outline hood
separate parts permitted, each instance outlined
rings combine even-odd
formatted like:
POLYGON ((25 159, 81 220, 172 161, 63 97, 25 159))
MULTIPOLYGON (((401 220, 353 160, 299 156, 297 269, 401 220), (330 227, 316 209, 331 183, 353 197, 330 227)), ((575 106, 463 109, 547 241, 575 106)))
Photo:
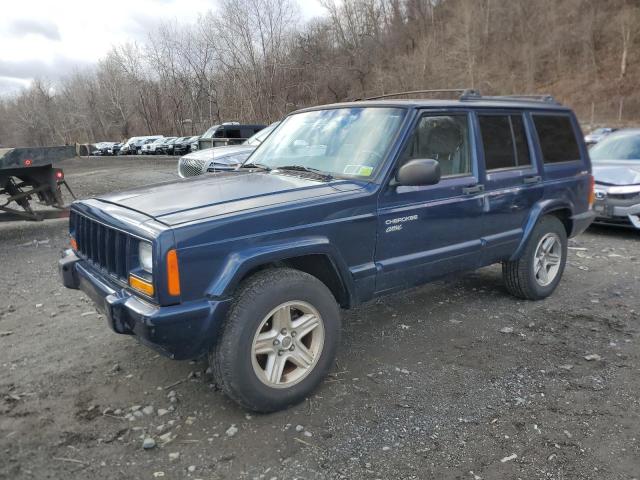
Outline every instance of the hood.
POLYGON ((196 151, 184 156, 183 158, 207 161, 216 160, 241 154, 248 156, 256 147, 248 145, 232 145, 228 146, 223 146, 205 149, 196 151))
POLYGON ((269 207, 289 203, 298 205, 304 200, 338 194, 363 188, 360 183, 346 180, 336 180, 329 182, 274 173, 258 172, 233 172, 194 177, 177 181, 150 186, 130 191, 100 196, 95 198, 102 201, 122 206, 146 215, 169 226, 212 217, 237 213, 247 210, 269 207))
POLYGON ((640 161, 634 160, 632 161, 610 161, 593 163, 592 168, 596 183, 607 185, 631 185, 640 184, 640 161))

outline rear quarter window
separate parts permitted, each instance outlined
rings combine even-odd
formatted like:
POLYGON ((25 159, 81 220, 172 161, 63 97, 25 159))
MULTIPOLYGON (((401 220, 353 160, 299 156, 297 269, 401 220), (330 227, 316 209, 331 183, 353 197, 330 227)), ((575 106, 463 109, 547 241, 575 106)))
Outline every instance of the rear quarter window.
POLYGON ((544 163, 549 164, 581 160, 580 152, 577 140, 571 119, 568 115, 553 115, 535 114, 532 116, 535 127, 544 163))

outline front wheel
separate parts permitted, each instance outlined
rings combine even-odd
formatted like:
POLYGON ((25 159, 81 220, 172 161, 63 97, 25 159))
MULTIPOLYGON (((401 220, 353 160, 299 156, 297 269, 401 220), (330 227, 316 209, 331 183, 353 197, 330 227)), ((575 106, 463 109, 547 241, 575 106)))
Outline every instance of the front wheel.
POLYGON ((502 265, 503 277, 507 290, 516 297, 532 300, 537 300, 545 298, 552 294, 559 283, 565 267, 567 254, 567 235, 564 225, 557 217, 548 215, 542 218, 535 227, 521 257, 514 261, 505 261, 502 265))
POLYGON ((252 276, 241 286, 218 341, 209 358, 215 377, 223 391, 231 398, 248 409, 264 412, 280 410, 303 400, 316 388, 332 367, 340 337, 340 319, 338 306, 330 290, 318 279, 304 272, 286 268, 264 270, 252 276))

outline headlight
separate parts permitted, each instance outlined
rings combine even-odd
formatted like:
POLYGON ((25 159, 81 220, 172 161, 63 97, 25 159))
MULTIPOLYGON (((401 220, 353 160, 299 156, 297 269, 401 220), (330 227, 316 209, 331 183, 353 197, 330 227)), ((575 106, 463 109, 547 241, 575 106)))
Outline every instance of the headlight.
POLYGON ((138 252, 140 267, 148 273, 152 273, 153 269, 152 245, 149 243, 140 241, 139 245, 138 252))

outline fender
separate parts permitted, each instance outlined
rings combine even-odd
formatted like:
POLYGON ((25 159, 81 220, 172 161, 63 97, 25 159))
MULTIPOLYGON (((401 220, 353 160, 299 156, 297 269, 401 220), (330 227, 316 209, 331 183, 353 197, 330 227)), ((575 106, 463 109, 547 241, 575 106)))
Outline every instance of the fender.
POLYGON ((243 278, 252 270, 263 265, 283 261, 301 256, 318 254, 327 256, 331 262, 349 299, 349 304, 353 304, 355 292, 354 282, 346 263, 336 248, 330 242, 328 238, 320 236, 301 237, 294 240, 288 239, 272 243, 266 243, 230 254, 226 260, 220 274, 209 286, 206 292, 209 297, 218 298, 226 298, 230 297, 243 278))
POLYGON ((524 228, 523 229, 523 234, 520 243, 514 253, 510 258, 509 261, 517 260, 522 254, 534 228, 541 217, 551 212, 566 209, 571 211, 573 215, 574 210, 574 206, 572 202, 566 199, 553 199, 551 200, 544 200, 536 203, 531 210, 524 228))

